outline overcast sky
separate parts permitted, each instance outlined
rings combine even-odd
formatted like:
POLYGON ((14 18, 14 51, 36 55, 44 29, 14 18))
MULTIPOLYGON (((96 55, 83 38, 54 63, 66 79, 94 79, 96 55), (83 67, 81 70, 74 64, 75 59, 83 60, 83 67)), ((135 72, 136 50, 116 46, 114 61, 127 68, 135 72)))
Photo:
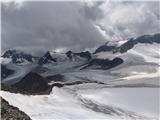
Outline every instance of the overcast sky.
POLYGON ((67 50, 83 50, 87 48, 90 49, 102 44, 107 41, 120 40, 124 40, 128 38, 135 37, 146 34, 151 34, 160 32, 160 18, 159 11, 160 13, 158 2, 109 2, 104 2, 24 2, 19 4, 14 2, 10 3, 2 3, 2 7, 1 12, 2 16, 2 51, 15 48, 20 49, 31 52, 38 52, 40 53, 48 50, 55 49, 60 51, 67 50))

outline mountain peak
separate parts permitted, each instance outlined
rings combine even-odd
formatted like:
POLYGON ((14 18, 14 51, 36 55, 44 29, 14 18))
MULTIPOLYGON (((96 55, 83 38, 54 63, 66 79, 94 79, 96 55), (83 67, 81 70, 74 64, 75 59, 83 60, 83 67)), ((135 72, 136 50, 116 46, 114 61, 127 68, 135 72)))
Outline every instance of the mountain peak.
POLYGON ((40 65, 52 62, 57 62, 57 60, 51 56, 50 52, 48 51, 43 55, 45 56, 43 56, 39 59, 38 64, 40 64, 40 65))
POLYGON ((8 50, 1 56, 4 58, 11 58, 13 63, 22 63, 26 61, 29 62, 33 62, 33 58, 34 58, 32 55, 25 53, 21 51, 15 50, 8 50))
POLYGON ((36 93, 43 92, 44 92, 50 88, 50 87, 47 83, 45 79, 46 78, 44 78, 40 75, 34 72, 32 72, 28 73, 24 78, 23 76, 22 80, 12 86, 14 87, 21 90, 28 92, 36 93))
POLYGON ((158 33, 159 34, 149 35, 145 35, 135 38, 131 38, 127 41, 121 45, 119 46, 117 46, 113 44, 113 45, 108 42, 103 45, 102 45, 98 48, 96 49, 95 53, 101 52, 105 52, 105 51, 109 52, 113 52, 113 53, 115 52, 119 52, 123 53, 128 51, 130 49, 134 47, 134 45, 139 44, 137 43, 149 44, 156 43, 160 43, 160 34, 158 33))
POLYGON ((72 59, 72 56, 73 52, 71 51, 67 51, 69 52, 66 52, 67 57, 71 59, 72 59))

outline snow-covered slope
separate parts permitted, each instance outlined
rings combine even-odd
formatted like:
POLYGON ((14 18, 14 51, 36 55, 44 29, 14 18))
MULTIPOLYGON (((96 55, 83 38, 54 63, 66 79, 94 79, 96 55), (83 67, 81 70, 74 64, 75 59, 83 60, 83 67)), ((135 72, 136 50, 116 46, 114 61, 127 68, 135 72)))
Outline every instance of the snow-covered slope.
POLYGON ((8 84, 13 84, 19 81, 28 73, 32 70, 38 65, 31 63, 20 65, 9 63, 11 64, 7 64, 7 67, 13 70, 15 72, 13 74, 2 80, 4 81, 1 82, 8 84))
POLYGON ((33 120, 52 119, 58 119, 69 120, 73 119, 90 120, 94 120, 92 119, 98 120, 102 119, 109 120, 119 120, 123 119, 128 120, 151 120, 155 118, 154 120, 158 117, 158 110, 155 108, 158 103, 158 101, 154 99, 157 97, 158 93, 157 89, 151 89, 153 90, 147 89, 107 89, 103 88, 95 89, 94 87, 90 89, 86 86, 82 88, 79 86, 77 91, 75 88, 65 87, 60 89, 60 88, 55 87, 50 95, 30 96, 20 94, 16 94, 2 91, 1 93, 2 97, 8 101, 12 105, 16 106, 30 116, 33 120), (143 96, 144 91, 148 93, 143 96), (149 103, 144 101, 149 100, 149 103))
MULTIPOLYGON (((160 45, 156 43, 153 44, 139 44, 135 45, 132 49, 127 52, 122 54, 118 53, 113 54, 106 52, 102 52, 95 55, 95 57, 100 58, 104 58, 119 57, 123 59, 124 61, 124 63, 119 66, 116 67, 118 68, 114 68, 116 73, 117 70, 117 72, 119 71, 124 74, 126 73, 124 72, 132 72, 134 73, 139 72, 137 73, 147 71, 151 73, 152 72, 158 71, 158 69, 160 62, 160 45), (128 69, 130 71, 124 71, 124 69, 128 69), (145 68, 148 67, 148 69, 145 68)), ((111 71, 113 71, 112 69, 111 71)))

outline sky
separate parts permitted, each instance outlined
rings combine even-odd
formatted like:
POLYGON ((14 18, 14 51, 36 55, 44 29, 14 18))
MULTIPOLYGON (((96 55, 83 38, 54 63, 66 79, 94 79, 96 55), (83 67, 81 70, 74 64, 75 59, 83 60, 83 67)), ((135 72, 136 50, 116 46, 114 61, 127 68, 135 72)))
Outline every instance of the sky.
POLYGON ((78 51, 91 50, 104 43, 108 41, 121 41, 125 40, 129 38, 136 37, 146 34, 152 34, 160 32, 160 16, 159 3, 158 1, 150 2, 140 2, 134 1, 130 2, 124 1, 115 2, 108 0, 104 1, 96 2, 87 1, 89 2, 78 1, 80 2, 59 2, 47 1, 49 2, 41 1, 37 2, 35 1, 16 3, 18 2, 2 2, 1 7, 1 25, 2 29, 1 36, 1 44, 2 52, 9 49, 18 49, 37 54, 42 54, 42 52, 49 50, 53 50, 57 51, 62 52, 69 50, 78 51))

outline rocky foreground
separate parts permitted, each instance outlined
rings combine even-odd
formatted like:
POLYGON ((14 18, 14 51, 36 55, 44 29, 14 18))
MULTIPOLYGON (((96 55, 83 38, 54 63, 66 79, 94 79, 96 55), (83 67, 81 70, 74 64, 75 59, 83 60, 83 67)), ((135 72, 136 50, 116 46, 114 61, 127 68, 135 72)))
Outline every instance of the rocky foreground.
POLYGON ((31 120, 31 118, 25 114, 25 113, 21 111, 17 108, 13 106, 9 105, 9 103, 1 97, 1 120, 31 120))

